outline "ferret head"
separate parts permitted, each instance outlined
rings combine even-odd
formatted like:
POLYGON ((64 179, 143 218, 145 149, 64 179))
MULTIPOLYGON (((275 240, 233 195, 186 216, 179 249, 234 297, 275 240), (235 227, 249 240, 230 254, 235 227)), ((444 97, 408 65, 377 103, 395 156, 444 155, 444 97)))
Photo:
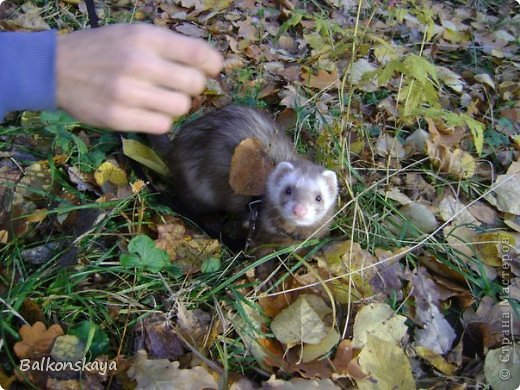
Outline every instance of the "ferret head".
POLYGON ((266 199, 270 207, 276 209, 284 220, 297 226, 310 226, 323 221, 324 217, 328 215, 329 210, 334 206, 338 190, 337 178, 335 173, 307 161, 300 161, 296 162, 280 162, 270 174, 267 182, 266 199))

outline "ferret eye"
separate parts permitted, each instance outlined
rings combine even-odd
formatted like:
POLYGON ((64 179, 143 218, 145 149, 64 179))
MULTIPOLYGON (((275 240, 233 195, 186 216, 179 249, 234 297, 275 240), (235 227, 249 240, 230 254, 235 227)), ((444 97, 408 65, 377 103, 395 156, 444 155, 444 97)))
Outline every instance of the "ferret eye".
POLYGON ((321 202, 322 198, 321 195, 317 195, 315 199, 317 202, 321 202))
POLYGON ((286 186, 285 193, 287 195, 291 195, 292 193, 292 189, 289 185, 287 188, 286 186))

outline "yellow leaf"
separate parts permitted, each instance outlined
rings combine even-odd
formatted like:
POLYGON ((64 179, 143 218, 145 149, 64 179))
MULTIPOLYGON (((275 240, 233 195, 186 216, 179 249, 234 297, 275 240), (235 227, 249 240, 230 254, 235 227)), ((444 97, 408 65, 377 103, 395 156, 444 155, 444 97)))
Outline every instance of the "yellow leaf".
POLYGON ((509 232, 502 231, 500 232, 483 233, 477 236, 476 240, 478 243, 476 247, 484 263, 491 266, 501 266, 502 264, 503 257, 512 252, 516 243, 514 235, 509 232))
POLYGON ((128 184, 127 177, 125 171, 118 167, 113 164, 112 162, 106 161, 99 167, 94 174, 95 181, 100 187, 107 182, 107 181, 115 185, 119 186, 123 186, 128 184))
POLYGON ((338 331, 334 328, 330 328, 328 334, 317 344, 307 344, 302 348, 302 352, 301 359, 303 363, 309 362, 324 355, 330 351, 334 346, 336 346, 340 339, 340 335, 338 331))
POLYGON ((456 366, 446 361, 443 356, 429 349, 422 346, 416 346, 415 350, 419 356, 429 362, 431 365, 444 374, 448 376, 452 376, 458 368, 456 366))
POLYGON ((315 344, 319 343, 328 335, 328 331, 319 314, 315 310, 313 306, 306 300, 311 294, 304 294, 297 299, 294 303, 287 308, 281 311, 273 320, 271 324, 271 329, 276 338, 281 342, 288 345, 295 345, 301 343, 306 343, 315 344))
POLYGON ((471 37, 469 33, 467 32, 456 31, 449 29, 446 28, 443 32, 443 38, 453 43, 458 43, 465 42, 469 41, 470 37, 471 37))
POLYGON ((452 152, 447 146, 436 144, 428 140, 427 143, 427 151, 430 159, 435 166, 437 166, 440 171, 451 175, 458 179, 466 179, 471 177, 475 174, 476 168, 476 161, 470 154, 460 149, 456 149, 452 152))
POLYGON ((384 303, 372 303, 362 308, 358 313, 355 320, 353 334, 353 346, 356 348, 366 345, 371 336, 376 336, 382 340, 396 345, 400 345, 401 339, 406 335, 407 329, 405 324, 406 318, 401 315, 395 314, 389 305, 384 303))
POLYGON ((159 174, 163 176, 168 176, 169 172, 169 168, 161 158, 154 150, 143 144, 137 141, 128 139, 123 139, 123 153, 128 157, 136 161, 159 174))
POLYGON ((365 346, 359 354, 359 365, 362 370, 370 376, 367 379, 357 380, 359 390, 416 389, 415 383, 412 375, 410 363, 406 355, 402 349, 391 342, 383 340, 375 336, 370 335, 365 346))
POLYGON ((42 209, 38 209, 26 217, 26 221, 29 222, 40 222, 44 220, 47 217, 48 213, 48 209, 44 208, 42 209))
POLYGON ((146 187, 146 183, 142 180, 136 180, 135 182, 131 183, 130 184, 132 192, 133 193, 135 194, 141 192, 144 187, 146 187))
POLYGON ((8 242, 8 238, 9 236, 7 231, 5 230, 0 230, 0 244, 6 244, 8 242))

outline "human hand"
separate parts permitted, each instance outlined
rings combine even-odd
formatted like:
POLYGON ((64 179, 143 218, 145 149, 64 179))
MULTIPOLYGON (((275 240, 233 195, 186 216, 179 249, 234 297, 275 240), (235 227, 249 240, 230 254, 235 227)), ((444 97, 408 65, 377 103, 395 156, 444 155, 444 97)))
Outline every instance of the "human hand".
POLYGON ((173 118, 187 113, 191 105, 191 97, 199 94, 204 90, 206 75, 216 75, 220 72, 223 62, 222 56, 204 41, 183 36, 155 26, 142 24, 123 24, 103 27, 96 29, 78 31, 58 37, 56 70, 58 106, 80 120, 93 125, 121 131, 140 131, 154 134, 167 132, 170 127, 173 118))

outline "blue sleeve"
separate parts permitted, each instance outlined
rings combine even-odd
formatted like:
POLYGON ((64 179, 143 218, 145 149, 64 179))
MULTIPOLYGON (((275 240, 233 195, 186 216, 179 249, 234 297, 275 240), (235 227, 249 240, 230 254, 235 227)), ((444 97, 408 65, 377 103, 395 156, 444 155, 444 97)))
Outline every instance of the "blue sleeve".
POLYGON ((42 32, 0 32, 0 123, 8 111, 22 110, 51 110, 56 108, 56 73, 55 69, 56 55, 56 32, 51 30, 42 32))

